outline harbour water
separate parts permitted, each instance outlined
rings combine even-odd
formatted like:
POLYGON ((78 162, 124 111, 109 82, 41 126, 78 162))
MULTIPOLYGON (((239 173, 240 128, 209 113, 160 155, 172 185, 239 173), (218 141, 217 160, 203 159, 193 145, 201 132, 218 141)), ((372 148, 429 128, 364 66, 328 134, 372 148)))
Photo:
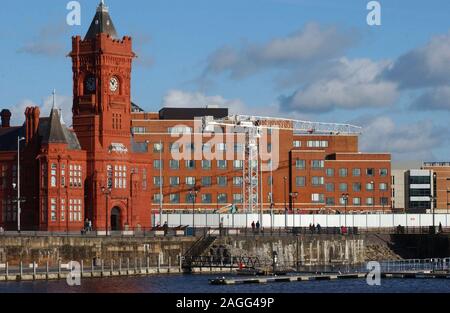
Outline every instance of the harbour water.
POLYGON ((209 285, 209 279, 215 279, 219 275, 163 275, 157 276, 123 278, 85 279, 81 280, 81 286, 69 287, 64 280, 47 282, 43 281, 31 282, 4 282, 0 284, 0 293, 450 293, 450 281, 446 279, 382 279, 381 286, 369 286, 364 279, 328 281, 316 281, 254 285, 218 286, 209 285))

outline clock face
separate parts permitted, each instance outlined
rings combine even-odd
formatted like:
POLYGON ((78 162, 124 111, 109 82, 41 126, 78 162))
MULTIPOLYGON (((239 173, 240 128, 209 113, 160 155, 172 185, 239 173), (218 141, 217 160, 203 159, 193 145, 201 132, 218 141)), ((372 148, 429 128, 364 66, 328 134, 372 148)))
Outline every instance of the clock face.
POLYGON ((110 91, 115 92, 119 89, 119 81, 117 77, 112 77, 110 80, 109 86, 110 90, 110 91))
POLYGON ((86 80, 85 84, 87 91, 92 92, 94 92, 96 88, 96 82, 95 77, 90 77, 86 80))

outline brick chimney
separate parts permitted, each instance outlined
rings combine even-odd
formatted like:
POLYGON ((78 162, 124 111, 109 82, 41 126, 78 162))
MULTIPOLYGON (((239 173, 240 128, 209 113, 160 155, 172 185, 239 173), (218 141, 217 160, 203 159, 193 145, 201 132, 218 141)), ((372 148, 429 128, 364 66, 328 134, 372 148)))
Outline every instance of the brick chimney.
POLYGON ((11 112, 9 110, 5 109, 0 112, 1 120, 1 127, 4 128, 9 128, 10 126, 11 112))
POLYGON ((26 122, 25 120, 26 134, 26 142, 28 143, 32 140, 38 129, 39 123, 40 111, 39 107, 27 107, 25 111, 25 116, 26 122))

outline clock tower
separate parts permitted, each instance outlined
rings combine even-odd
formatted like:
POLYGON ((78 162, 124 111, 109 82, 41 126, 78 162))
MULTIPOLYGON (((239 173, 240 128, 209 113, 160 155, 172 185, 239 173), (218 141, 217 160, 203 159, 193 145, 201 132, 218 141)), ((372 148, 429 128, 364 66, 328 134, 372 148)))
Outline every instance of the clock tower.
POLYGON ((72 38, 72 49, 71 53, 73 73, 73 127, 81 146, 87 153, 87 176, 85 185, 86 211, 86 217, 92 220, 96 229, 109 229, 122 228, 133 223, 133 216, 137 216, 131 204, 136 193, 131 189, 132 179, 136 179, 137 174, 132 172, 133 163, 131 141, 131 80, 132 62, 135 55, 132 50, 132 38, 127 36, 119 38, 116 29, 110 16, 108 8, 102 0, 98 6, 93 20, 84 38, 77 36, 72 38))
POLYGON ((131 98, 130 86, 132 61, 135 56, 132 50, 132 39, 128 37, 119 38, 109 13, 109 9, 102 1, 97 8, 96 14, 84 39, 79 36, 72 38, 72 51, 70 55, 73 63, 73 125, 83 149, 91 153, 106 149, 113 144, 121 144, 128 149, 130 144, 131 106, 131 98))

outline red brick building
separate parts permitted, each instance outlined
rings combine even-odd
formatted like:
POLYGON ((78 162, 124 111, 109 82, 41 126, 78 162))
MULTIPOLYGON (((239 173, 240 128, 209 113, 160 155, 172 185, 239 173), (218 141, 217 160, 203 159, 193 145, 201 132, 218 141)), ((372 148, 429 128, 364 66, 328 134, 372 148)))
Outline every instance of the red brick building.
MULTIPOLYGON (((161 209, 165 211, 192 211, 193 203, 195 209, 212 211, 233 205, 239 210, 243 210, 245 180, 243 171, 244 161, 238 157, 246 147, 222 142, 210 148, 231 152, 234 157, 221 160, 195 160, 194 156, 179 160, 173 159, 175 150, 194 153, 203 149, 210 137, 179 147, 177 133, 193 136, 203 132, 193 118, 205 116, 227 117, 227 109, 164 109, 157 113, 145 113, 131 101, 131 77, 134 55, 130 36, 119 39, 106 6, 100 4, 86 36, 72 38, 73 102, 73 128, 67 127, 55 106, 48 117, 41 117, 39 108, 26 108, 24 125, 11 127, 10 122, 11 114, 7 109, 1 112, 2 125, 0 131, 0 225, 8 230, 17 229, 17 143, 20 138, 20 150, 21 228, 55 231, 80 231, 86 219, 92 220, 94 228, 98 230, 110 229, 119 230, 151 227, 151 215, 161 209), (198 193, 195 198, 190 197, 194 188, 198 193)), ((278 142, 268 141, 266 148, 277 146, 277 166, 259 176, 258 195, 263 211, 272 209, 283 212, 287 209, 306 212, 315 211, 328 212, 390 210, 390 155, 359 153, 357 134, 327 134, 307 133, 297 134, 291 130, 281 130, 278 142), (343 201, 343 194, 348 194, 348 201, 343 201)))

